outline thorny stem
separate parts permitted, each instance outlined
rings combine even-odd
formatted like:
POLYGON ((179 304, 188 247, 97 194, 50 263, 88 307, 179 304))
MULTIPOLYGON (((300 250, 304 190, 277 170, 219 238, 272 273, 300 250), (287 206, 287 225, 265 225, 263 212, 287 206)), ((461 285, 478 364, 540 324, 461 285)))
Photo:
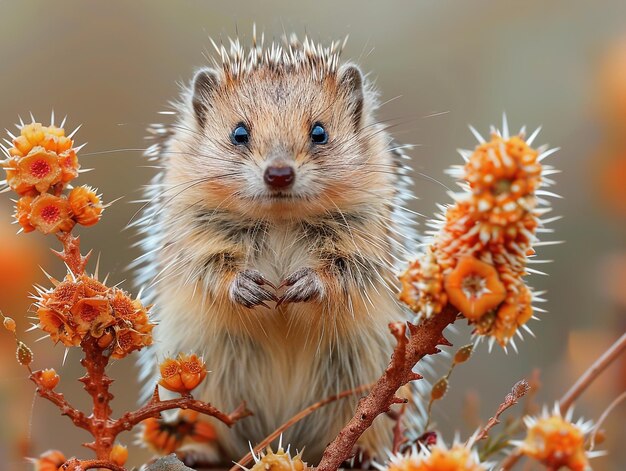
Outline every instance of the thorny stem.
POLYGON ((439 353, 438 345, 451 345, 443 336, 443 330, 457 319, 457 310, 448 305, 442 312, 418 325, 410 324, 404 324, 399 322, 390 324, 390 330, 396 339, 397 344, 388 367, 372 388, 369 394, 360 400, 353 417, 325 450, 317 471, 336 471, 342 463, 351 456, 354 446, 359 438, 371 425, 377 416, 387 411, 391 405, 406 402, 396 395, 398 389, 409 382, 422 378, 412 371, 417 362, 427 355, 439 353), (407 325, 411 336, 406 335, 407 325))
MULTIPOLYGON (((243 404, 230 414, 226 414, 209 404, 195 399, 190 395, 171 400, 161 401, 158 394, 158 385, 152 398, 146 405, 135 411, 127 413, 117 420, 111 418, 112 411, 109 404, 113 397, 109 390, 112 380, 105 372, 110 357, 97 343, 97 339, 88 337, 80 344, 85 355, 81 362, 87 373, 79 380, 84 384, 84 389, 93 397, 93 411, 89 418, 69 404, 62 394, 45 388, 41 383, 41 371, 31 372, 30 378, 37 386, 37 393, 57 406, 63 415, 67 415, 75 425, 90 432, 95 441, 84 445, 95 451, 97 460, 80 460, 72 457, 60 468, 67 471, 104 468, 114 471, 125 471, 124 467, 119 466, 109 461, 110 453, 117 435, 124 431, 130 430, 142 421, 151 417, 159 417, 161 411, 176 409, 191 409, 214 417, 230 427, 240 419, 252 414, 243 404)), ((80 239, 69 233, 58 233, 57 237, 63 245, 63 250, 55 253, 62 259, 74 276, 80 276, 84 274, 90 253, 82 257, 80 250, 80 239)))
MULTIPOLYGON (((610 346, 583 374, 575 383, 563 396, 559 402, 560 411, 563 415, 578 398, 613 361, 615 361, 626 348, 626 332, 621 337, 610 346)), ((502 471, 509 471, 518 462, 522 455, 515 451, 502 462, 502 471)))
POLYGON ((273 441, 280 436, 283 432, 315 411, 326 405, 338 400, 354 395, 360 394, 372 388, 372 384, 367 384, 330 396, 323 400, 317 402, 299 412, 280 426, 273 432, 255 446, 253 450, 240 459, 229 471, 237 471, 248 465, 251 461, 253 456, 252 453, 256 454, 267 446, 273 441))
POLYGON ((63 260, 68 267, 75 276, 79 276, 83 274, 87 263, 91 254, 91 251, 84 256, 81 255, 80 250, 80 237, 71 235, 71 233, 60 232, 56 234, 58 239, 63 245, 63 251, 59 252, 53 250, 54 253, 63 260))
POLYGON ((96 339, 90 338, 81 344, 86 356, 80 361, 87 373, 79 380, 84 384, 84 388, 93 399, 93 413, 91 417, 91 430, 96 442, 86 445, 95 451, 98 459, 108 459, 116 434, 112 434, 108 426, 109 419, 112 412, 109 404, 113 397, 108 388, 113 381, 105 372, 109 359, 98 346, 96 339))

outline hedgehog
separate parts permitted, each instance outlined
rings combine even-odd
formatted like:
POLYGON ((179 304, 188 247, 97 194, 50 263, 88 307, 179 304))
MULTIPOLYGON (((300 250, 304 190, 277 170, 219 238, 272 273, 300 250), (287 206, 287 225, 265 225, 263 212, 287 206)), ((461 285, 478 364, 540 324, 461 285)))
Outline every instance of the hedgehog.
MULTIPOLYGON (((138 220, 143 254, 137 261, 138 280, 156 306, 155 346, 141 358, 144 378, 154 377, 159 359, 171 353, 190 350, 202 353, 211 371, 194 395, 224 410, 232 410, 243 400, 254 415, 229 428, 217 424, 217 446, 204 455, 226 461, 238 458, 299 411, 324 398, 375 381, 385 369, 395 345, 387 324, 410 316, 397 299, 396 272, 416 245, 415 221, 406 203, 412 198, 409 158, 376 117, 379 95, 357 64, 339 59, 346 41, 323 45, 305 37, 301 42, 294 36, 267 44, 253 35, 251 46, 245 47, 237 37, 228 46, 216 44, 211 66, 199 69, 171 108, 172 123, 150 127, 153 143, 145 154, 161 169, 147 189, 145 210, 138 220)), ((359 397, 355 396, 328 405, 285 431, 284 441, 297 449, 306 448, 307 462, 316 463, 325 448, 352 415, 359 397)), ((361 438, 357 446, 369 456, 380 455, 391 443, 392 420, 381 416, 361 438)))

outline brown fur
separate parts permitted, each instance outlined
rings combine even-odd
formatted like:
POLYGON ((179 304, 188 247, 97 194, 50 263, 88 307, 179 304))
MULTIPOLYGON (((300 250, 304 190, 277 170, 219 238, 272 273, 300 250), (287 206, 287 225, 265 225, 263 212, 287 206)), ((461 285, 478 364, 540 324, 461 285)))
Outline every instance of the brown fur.
MULTIPOLYGON (((150 191, 150 208, 142 220, 148 262, 143 271, 143 281, 152 281, 151 293, 158 313, 156 359, 182 350, 202 353, 211 372, 196 395, 228 411, 244 399, 254 414, 231 430, 219 429, 220 446, 228 453, 227 459, 235 459, 292 415, 322 398, 375 380, 385 368, 394 344, 386 324, 407 317, 394 297, 394 259, 403 258, 402 247, 412 234, 398 207, 403 198, 404 170, 383 126, 375 122, 376 96, 354 65, 340 64, 338 43, 326 48, 307 41, 284 46, 254 47, 247 53, 235 42, 230 53, 218 48, 222 61, 212 70, 201 71, 177 107, 178 119, 166 133, 166 142, 155 152, 165 168, 150 191), (273 199, 263 183, 263 169, 271 163, 290 164, 296 168, 296 179, 287 199, 273 199), (236 300, 241 284, 260 290, 266 306, 246 307, 236 300), (235 146, 228 137, 237 123, 245 123, 251 132, 249 146, 235 146), (308 134, 314 122, 323 123, 330 137, 327 144, 313 145, 308 134), (250 283, 250 273, 258 273, 275 286, 291 282, 275 292, 269 284, 250 283), (284 298, 280 307, 270 299, 284 298)), ((284 441, 300 449, 306 446, 305 459, 313 463, 353 412, 357 397, 332 404, 287 431, 284 441)), ((392 423, 381 417, 361 441, 362 446, 374 455, 389 445, 392 423)), ((144 358, 147 371, 154 372, 155 352, 144 358)))

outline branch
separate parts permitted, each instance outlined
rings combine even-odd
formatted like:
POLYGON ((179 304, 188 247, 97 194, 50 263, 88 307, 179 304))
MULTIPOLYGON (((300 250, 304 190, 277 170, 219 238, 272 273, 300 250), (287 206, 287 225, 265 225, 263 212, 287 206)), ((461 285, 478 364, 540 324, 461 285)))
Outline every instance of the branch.
POLYGON ((273 432, 255 446, 253 450, 240 459, 229 471, 237 471, 244 468, 252 460, 253 452, 256 454, 263 449, 282 434, 285 430, 306 417, 318 409, 326 405, 335 401, 352 395, 359 394, 371 389, 372 385, 363 385, 353 389, 345 391, 335 395, 327 397, 326 399, 319 401, 299 412, 280 426, 273 432))
POLYGON ((158 418, 161 412, 174 409, 190 409, 206 415, 214 417, 229 427, 231 427, 239 420, 252 414, 243 403, 234 411, 230 414, 226 414, 210 404, 196 399, 189 395, 178 398, 163 401, 159 399, 158 392, 158 386, 156 386, 153 398, 144 406, 133 412, 127 412, 120 418, 114 421, 108 428, 116 435, 126 430, 130 430, 136 425, 146 419, 153 417, 158 418))
POLYGON ((44 387, 41 382, 41 371, 36 371, 30 374, 29 378, 37 385, 36 392, 39 396, 55 404, 60 410, 62 415, 68 416, 76 426, 89 431, 91 430, 91 422, 85 415, 74 407, 67 401, 62 393, 57 393, 50 389, 44 387))
POLYGON ((626 348, 626 333, 624 333, 605 353, 592 364, 589 368, 564 395, 559 401, 561 413, 564 414, 572 405, 575 401, 587 388, 626 348))
POLYGON ((358 439, 371 425, 377 416, 387 411, 391 405, 406 402, 395 395, 398 389, 409 382, 422 378, 411 370, 426 355, 439 353, 438 345, 451 345, 443 336, 443 330, 456 320, 457 314, 456 310, 449 306, 439 314, 417 325, 405 324, 399 322, 390 324, 390 330, 396 339, 397 344, 388 367, 372 388, 369 394, 360 400, 353 417, 330 445, 326 449, 316 471, 335 471, 352 453, 353 448, 358 439), (411 336, 406 336, 407 325, 411 336))
POLYGON ((517 403, 519 399, 525 395, 530 389, 528 382, 524 379, 514 385, 510 393, 506 395, 504 402, 498 408, 494 416, 490 418, 485 426, 473 437, 468 440, 468 444, 473 444, 481 440, 486 438, 491 428, 500 423, 499 419, 503 412, 517 403))

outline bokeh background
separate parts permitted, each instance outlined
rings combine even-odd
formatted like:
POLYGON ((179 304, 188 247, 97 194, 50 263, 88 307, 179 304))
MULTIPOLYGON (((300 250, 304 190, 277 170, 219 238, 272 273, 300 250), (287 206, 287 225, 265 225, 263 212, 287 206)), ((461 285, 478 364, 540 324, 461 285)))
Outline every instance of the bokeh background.
MULTIPOLYGON (((397 140, 418 145, 411 153, 415 169, 429 177, 416 177, 415 190, 420 199, 413 208, 423 214, 432 214, 436 202, 448 202, 445 186, 454 185, 442 170, 460 160, 454 149, 474 145, 466 124, 471 123, 483 132, 506 111, 513 127, 544 125, 540 140, 563 148, 551 163, 562 169, 557 188, 564 198, 555 202, 555 213, 565 217, 551 226, 566 244, 541 248, 540 255, 555 262, 545 268, 551 276, 531 276, 534 287, 548 290, 548 313, 532 326, 538 337, 522 343, 518 355, 481 349, 471 362, 454 372, 451 392, 435 408, 435 419, 450 440, 456 428, 466 435, 470 427, 458 419, 469 406, 486 421, 514 382, 540 369, 543 386, 538 399, 551 404, 626 327, 626 8, 624 0, 590 2, 585 0, 523 1, 316 1, 307 3, 275 0, 262 2, 202 1, 0 1, 0 127, 11 127, 19 114, 47 120, 51 109, 68 117, 68 128, 83 123, 77 142, 89 141, 82 158, 83 166, 95 169, 80 179, 99 188, 109 201, 121 197, 96 228, 83 231, 84 245, 102 253, 101 269, 131 289, 133 275, 124 268, 139 252, 131 247, 135 234, 122 230, 139 207, 133 203, 153 173, 141 155, 146 125, 159 119, 157 114, 179 91, 177 82, 189 80, 195 68, 206 63, 202 53, 211 49, 208 39, 238 34, 249 39, 254 21, 269 38, 293 31, 326 41, 351 35, 344 55, 359 62, 382 91, 381 119, 390 121, 397 140)), ((59 448, 70 454, 88 454, 79 444, 88 439, 47 403, 36 399, 23 371, 14 366, 12 337, 0 334, 0 469, 20 470, 29 468, 19 455, 35 456, 48 448, 59 448)), ((37 264, 56 276, 63 276, 62 268, 46 249, 53 240, 36 233, 16 236, 9 194, 0 195, 0 308, 26 328, 30 285, 46 281, 37 264)), ((46 341, 36 344, 36 367, 53 367, 62 373, 62 389, 75 404, 88 407, 76 379, 79 351, 71 351, 63 367, 63 349, 46 341)), ((626 386, 626 362, 615 364, 579 401, 576 412, 595 419, 626 386)), ((608 457, 595 460, 594 470, 626 470, 626 405, 621 405, 606 422, 608 457)), ((118 413, 137 404, 136 373, 132 359, 113 365, 112 376, 117 379, 115 409, 118 413)), ((131 451, 131 464, 139 464, 146 454, 131 451)), ((127 444, 134 440, 129 433, 121 438, 127 444)), ((26 334, 31 343, 42 334, 26 334)))

